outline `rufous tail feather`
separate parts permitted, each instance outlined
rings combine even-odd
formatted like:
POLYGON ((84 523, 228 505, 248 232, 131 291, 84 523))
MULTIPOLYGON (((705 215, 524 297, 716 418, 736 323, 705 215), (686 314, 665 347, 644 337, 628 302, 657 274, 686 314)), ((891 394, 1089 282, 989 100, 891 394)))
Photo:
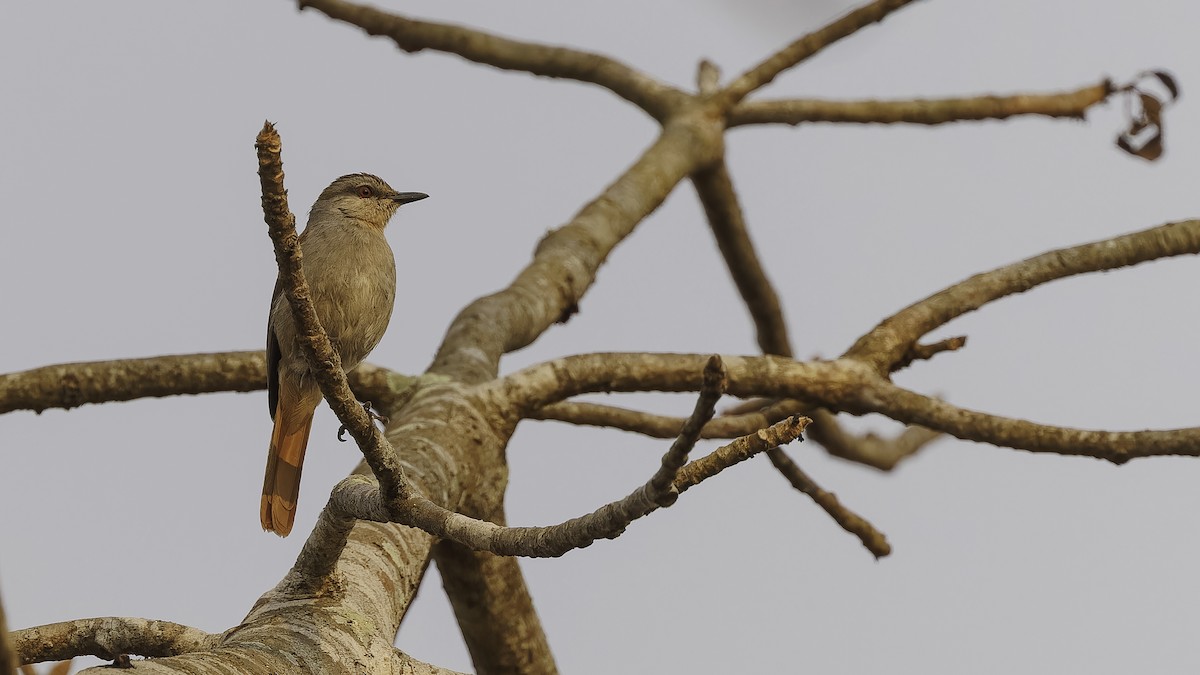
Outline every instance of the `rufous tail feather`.
POLYGON ((271 437, 260 510, 261 523, 264 530, 271 531, 282 537, 287 536, 292 529, 295 517, 304 457, 313 419, 313 410, 298 420, 289 420, 282 412, 282 400, 276 409, 274 428, 271 437))

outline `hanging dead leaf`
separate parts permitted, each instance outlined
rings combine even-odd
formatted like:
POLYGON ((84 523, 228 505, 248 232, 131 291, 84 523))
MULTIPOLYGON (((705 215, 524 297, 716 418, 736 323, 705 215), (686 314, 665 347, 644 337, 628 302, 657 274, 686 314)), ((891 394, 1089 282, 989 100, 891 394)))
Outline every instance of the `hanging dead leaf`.
POLYGON ((1136 80, 1118 90, 1126 95, 1126 112, 1128 119, 1128 128, 1116 139, 1116 146, 1127 152, 1151 162, 1160 158, 1164 152, 1163 129, 1163 110, 1180 96, 1180 90, 1174 78, 1164 71, 1146 71, 1139 74, 1136 80), (1147 90, 1143 82, 1152 78, 1165 90, 1165 95, 1147 90))

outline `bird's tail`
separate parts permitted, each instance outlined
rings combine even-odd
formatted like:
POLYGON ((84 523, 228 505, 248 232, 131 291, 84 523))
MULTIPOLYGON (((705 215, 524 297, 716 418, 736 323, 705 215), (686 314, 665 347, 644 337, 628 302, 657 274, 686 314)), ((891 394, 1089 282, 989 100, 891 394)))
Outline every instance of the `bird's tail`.
POLYGON ((262 527, 281 536, 288 536, 294 523, 304 457, 313 419, 314 411, 310 410, 298 419, 291 419, 282 412, 283 405, 277 405, 266 468, 260 513, 262 527))

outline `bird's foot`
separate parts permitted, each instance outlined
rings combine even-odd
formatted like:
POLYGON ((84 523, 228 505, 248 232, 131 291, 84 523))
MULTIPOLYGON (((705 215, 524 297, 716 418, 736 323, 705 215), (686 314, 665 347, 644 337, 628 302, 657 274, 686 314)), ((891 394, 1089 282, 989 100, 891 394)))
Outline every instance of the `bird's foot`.
MULTIPOLYGON (((370 401, 366 401, 361 403, 364 410, 371 420, 380 422, 386 426, 390 421, 388 417, 375 412, 370 401)), ((344 436, 348 429, 345 425, 341 425, 338 430, 337 437, 339 441, 343 442, 347 441, 344 436)))

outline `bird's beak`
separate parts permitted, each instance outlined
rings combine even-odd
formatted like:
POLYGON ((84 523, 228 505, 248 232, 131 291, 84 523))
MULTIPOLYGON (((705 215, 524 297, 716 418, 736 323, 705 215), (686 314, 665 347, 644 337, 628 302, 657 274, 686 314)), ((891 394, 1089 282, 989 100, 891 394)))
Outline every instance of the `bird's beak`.
POLYGON ((427 198, 429 195, 419 192, 401 192, 393 195, 391 199, 400 205, 417 201, 427 198))

